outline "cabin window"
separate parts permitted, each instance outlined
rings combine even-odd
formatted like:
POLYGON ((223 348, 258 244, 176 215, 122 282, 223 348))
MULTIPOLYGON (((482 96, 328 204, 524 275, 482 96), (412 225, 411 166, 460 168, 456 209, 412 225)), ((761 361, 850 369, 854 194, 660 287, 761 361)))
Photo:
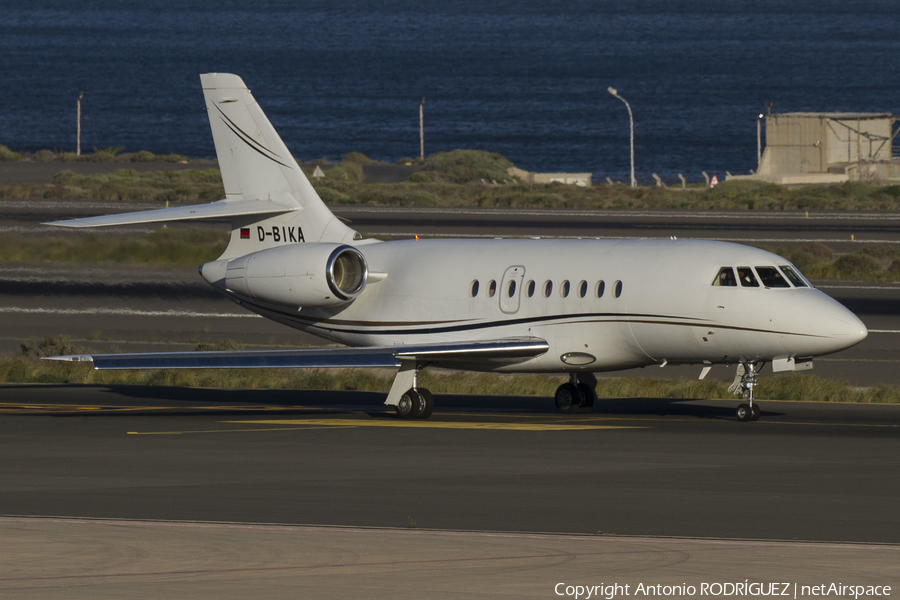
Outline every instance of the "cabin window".
POLYGON ((736 287, 737 285, 733 269, 730 267, 722 267, 711 285, 716 286, 736 287))
POLYGON ((561 285, 560 289, 560 293, 561 297, 565 298, 569 295, 570 289, 570 283, 568 280, 564 280, 561 285))
POLYGON ((516 282, 515 280, 511 280, 508 284, 507 289, 507 294, 509 298, 511 298, 515 295, 516 287, 516 282))
POLYGON ((742 287, 759 287, 759 284, 751 268, 749 267, 738 267, 737 270, 739 279, 742 287))
POLYGON ((767 266, 761 267, 757 266, 756 270, 764 286, 768 288, 788 288, 792 286, 788 283, 776 268, 767 266))
POLYGON ((476 278, 476 280, 473 280, 470 286, 470 294, 473 298, 477 296, 479 289, 479 282, 476 278))
POLYGON ((578 297, 583 298, 587 295, 588 285, 586 281, 582 280, 579 284, 578 289, 578 297))
POLYGON ((605 281, 601 280, 596 283, 595 289, 595 294, 597 298, 601 298, 604 294, 605 290, 605 281))
POLYGON ((553 286, 552 281, 548 280, 544 283, 543 289, 543 293, 545 297, 549 298, 552 292, 552 290, 553 286))
POLYGON ((617 299, 621 296, 623 285, 621 281, 616 281, 614 285, 614 295, 617 299))
POLYGON ((528 297, 532 297, 534 295, 535 289, 535 282, 534 280, 530 280, 527 285, 526 288, 526 293, 528 297))
POLYGON ((807 287, 807 285, 795 270, 789 266, 785 265, 780 267, 780 268, 783 273, 792 284, 796 287, 807 287))
POLYGON ((488 297, 494 297, 495 294, 497 289, 497 284, 495 280, 491 280, 488 285, 487 293, 488 297))

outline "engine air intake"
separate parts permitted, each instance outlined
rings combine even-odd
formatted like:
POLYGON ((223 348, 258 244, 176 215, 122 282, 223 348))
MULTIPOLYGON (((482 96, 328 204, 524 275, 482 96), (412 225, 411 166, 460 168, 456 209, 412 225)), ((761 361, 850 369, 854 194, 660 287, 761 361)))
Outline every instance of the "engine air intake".
POLYGON ((365 259, 358 250, 349 246, 344 246, 336 249, 329 258, 327 265, 328 283, 335 295, 342 299, 347 300, 359 294, 365 285, 367 277, 367 267, 365 259))

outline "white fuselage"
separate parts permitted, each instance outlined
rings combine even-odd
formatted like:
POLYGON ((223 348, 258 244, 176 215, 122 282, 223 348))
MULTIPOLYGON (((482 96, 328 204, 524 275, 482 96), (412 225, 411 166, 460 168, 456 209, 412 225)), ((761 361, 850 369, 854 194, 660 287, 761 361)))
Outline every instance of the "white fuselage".
POLYGON ((550 350, 541 356, 513 365, 502 366, 473 363, 466 368, 522 372, 611 371, 667 362, 712 364, 813 357, 838 351, 862 341, 868 332, 860 320, 837 302, 813 287, 727 287, 711 285, 722 267, 779 267, 790 263, 777 255, 750 247, 720 242, 676 240, 603 240, 499 239, 491 240, 444 240, 366 241, 353 244, 364 255, 370 272, 388 275, 368 285, 355 301, 332 308, 300 309, 270 304, 232 294, 242 305, 266 317, 325 338, 356 346, 384 346, 531 336, 547 340, 550 350))

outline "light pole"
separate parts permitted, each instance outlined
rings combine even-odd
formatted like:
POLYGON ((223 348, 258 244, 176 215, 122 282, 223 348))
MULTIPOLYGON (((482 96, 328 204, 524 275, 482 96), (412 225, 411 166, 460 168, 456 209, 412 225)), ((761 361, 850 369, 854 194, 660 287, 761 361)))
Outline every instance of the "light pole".
POLYGON ((628 102, 618 94, 617 90, 610 86, 607 91, 613 96, 621 100, 625 104, 629 114, 630 130, 630 154, 631 176, 631 187, 637 187, 635 176, 634 157, 634 127, 632 111, 628 102))
POLYGON ((81 101, 83 97, 83 92, 81 92, 78 97, 77 102, 77 143, 76 156, 81 156, 81 101))
POLYGON ((756 171, 758 175, 761 163, 761 122, 764 117, 763 113, 759 113, 757 120, 757 169, 756 171))
POLYGON ((424 151, 424 108, 425 98, 423 97, 420 103, 419 110, 420 141, 420 158, 423 162, 425 158, 424 151))

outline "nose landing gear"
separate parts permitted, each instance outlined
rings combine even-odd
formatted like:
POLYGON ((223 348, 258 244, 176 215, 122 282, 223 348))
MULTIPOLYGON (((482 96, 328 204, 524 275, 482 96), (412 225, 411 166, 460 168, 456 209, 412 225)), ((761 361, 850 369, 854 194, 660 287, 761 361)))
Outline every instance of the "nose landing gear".
POLYGON ((740 394, 749 402, 739 404, 736 410, 737 420, 743 422, 759 420, 761 414, 761 410, 759 404, 754 402, 753 391, 757 383, 757 376, 764 363, 752 362, 740 362, 737 367, 735 378, 728 390, 736 395, 740 394))

